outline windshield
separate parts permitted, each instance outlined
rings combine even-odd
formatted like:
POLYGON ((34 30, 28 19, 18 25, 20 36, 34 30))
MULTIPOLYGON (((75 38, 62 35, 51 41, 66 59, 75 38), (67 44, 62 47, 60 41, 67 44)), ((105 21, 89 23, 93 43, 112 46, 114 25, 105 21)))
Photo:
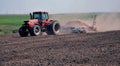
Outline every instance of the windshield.
POLYGON ((42 20, 42 15, 40 14, 35 14, 34 13, 33 18, 36 19, 42 20))

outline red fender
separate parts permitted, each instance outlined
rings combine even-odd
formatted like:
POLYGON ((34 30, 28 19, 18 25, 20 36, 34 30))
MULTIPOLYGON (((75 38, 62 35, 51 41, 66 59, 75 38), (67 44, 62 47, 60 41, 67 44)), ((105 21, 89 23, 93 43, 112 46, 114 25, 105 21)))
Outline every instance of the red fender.
POLYGON ((40 21, 37 19, 32 19, 34 20, 29 20, 29 27, 33 27, 34 25, 34 23, 38 23, 40 21))

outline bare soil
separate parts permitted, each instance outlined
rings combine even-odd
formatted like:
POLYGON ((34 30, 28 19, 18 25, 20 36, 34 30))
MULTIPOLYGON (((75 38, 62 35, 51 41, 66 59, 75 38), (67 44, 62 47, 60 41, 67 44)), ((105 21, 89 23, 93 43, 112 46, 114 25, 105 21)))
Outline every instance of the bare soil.
POLYGON ((112 31, 110 32, 92 33, 93 34, 87 33, 89 34, 76 34, 58 35, 52 35, 46 36, 48 35, 42 36, 24 37, 19 37, 19 35, 18 34, 0 35, 0 66, 120 66, 120 31, 112 31))

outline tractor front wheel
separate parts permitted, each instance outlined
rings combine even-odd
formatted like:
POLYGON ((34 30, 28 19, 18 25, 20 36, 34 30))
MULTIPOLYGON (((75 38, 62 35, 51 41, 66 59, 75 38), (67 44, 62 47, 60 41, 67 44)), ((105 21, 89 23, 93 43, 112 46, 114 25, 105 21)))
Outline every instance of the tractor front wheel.
POLYGON ((27 37, 28 35, 28 31, 26 27, 22 26, 19 28, 19 35, 22 37, 27 37))

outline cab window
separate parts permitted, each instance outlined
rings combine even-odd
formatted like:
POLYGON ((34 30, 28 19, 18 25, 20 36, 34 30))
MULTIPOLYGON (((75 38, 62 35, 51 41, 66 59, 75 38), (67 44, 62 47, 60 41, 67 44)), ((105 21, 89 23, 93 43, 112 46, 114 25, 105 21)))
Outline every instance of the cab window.
POLYGON ((44 14, 42 14, 42 19, 45 20, 46 19, 46 15, 44 14))

